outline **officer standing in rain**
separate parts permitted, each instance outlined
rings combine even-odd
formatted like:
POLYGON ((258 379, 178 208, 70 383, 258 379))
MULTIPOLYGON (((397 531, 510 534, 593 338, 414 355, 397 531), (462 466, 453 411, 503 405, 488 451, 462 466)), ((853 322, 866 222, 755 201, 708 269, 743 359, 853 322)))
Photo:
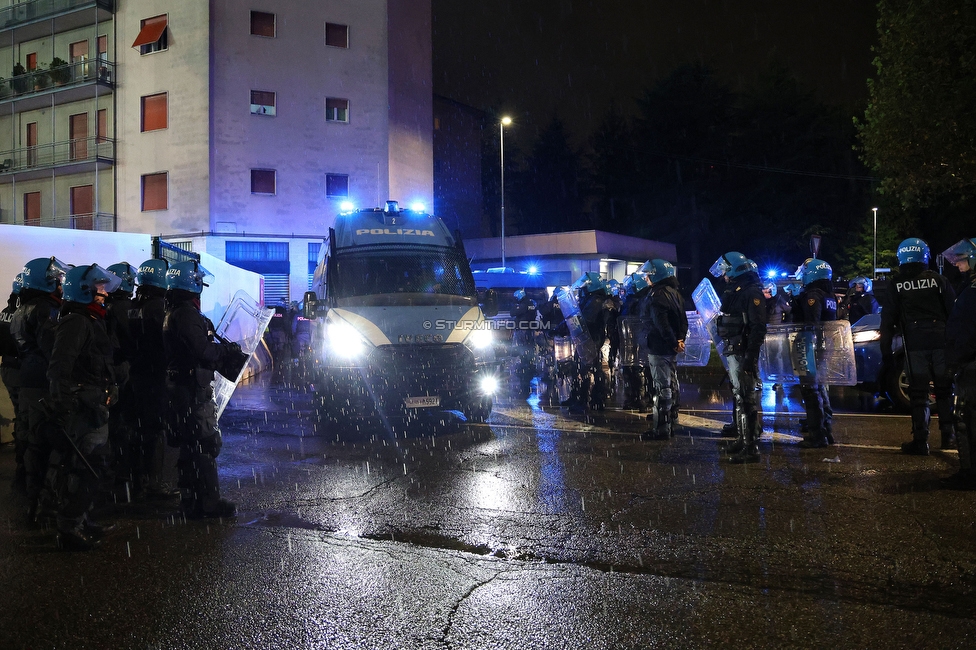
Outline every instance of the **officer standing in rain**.
POLYGON ((21 382, 17 418, 23 424, 15 442, 16 468, 14 489, 27 495, 30 508, 34 505, 42 487, 47 455, 43 445, 32 454, 30 450, 34 433, 42 418, 39 401, 48 395, 49 385, 47 374, 54 338, 54 332, 62 302, 62 282, 68 267, 55 257, 32 259, 23 268, 20 303, 11 321, 11 333, 17 343, 21 382))
POLYGON ((63 291, 64 301, 57 327, 47 375, 50 382, 50 400, 46 414, 50 423, 43 428, 52 449, 47 476, 48 489, 61 495, 62 501, 57 513, 57 527, 62 547, 71 550, 89 550, 98 540, 105 530, 90 520, 88 514, 93 507, 99 483, 107 470, 111 452, 108 448, 109 409, 117 396, 114 380, 113 346, 105 323, 107 298, 120 284, 120 278, 95 264, 73 268, 65 275, 63 291))
POLYGON ((676 407, 678 387, 676 359, 678 354, 684 351, 688 325, 674 265, 662 259, 652 259, 646 271, 651 288, 647 298, 648 327, 647 344, 649 366, 654 393, 651 419, 654 426, 643 435, 655 440, 668 440, 673 434, 673 427, 676 422, 676 407))
MULTIPOLYGON (((129 379, 134 350, 129 324, 129 313, 131 308, 137 270, 126 261, 110 265, 107 270, 119 277, 122 283, 110 294, 106 302, 107 311, 106 322, 113 345, 113 359, 115 366, 115 376, 121 398, 112 408, 109 426, 110 442, 113 453, 113 467, 116 486, 121 489, 132 487, 134 479, 134 468, 136 449, 134 421, 130 417, 133 400, 129 379)), ((124 490, 120 496, 128 496, 124 490)))
POLYGON ((790 300, 786 297, 785 292, 779 292, 775 282, 770 280, 763 283, 763 292, 766 302, 767 324, 779 324, 788 320, 791 310, 790 300))
POLYGON ((946 360, 950 374, 954 375, 958 402, 958 429, 956 434, 959 462, 959 472, 942 480, 944 486, 951 489, 976 490, 976 239, 964 239, 942 253, 944 258, 957 267, 968 283, 958 296, 946 324, 946 360))
POLYGON ((0 312, 0 377, 7 391, 14 409, 15 418, 14 423, 15 433, 18 426, 16 415, 18 408, 18 394, 20 383, 20 369, 17 346, 16 342, 11 332, 11 323, 19 302, 19 297, 22 287, 22 274, 18 273, 12 284, 12 290, 6 305, 0 312))
POLYGON ((623 283, 625 295, 621 308, 621 322, 628 323, 629 335, 622 343, 630 348, 626 350, 625 358, 634 365, 624 365, 621 370, 625 392, 623 408, 645 411, 649 397, 645 388, 645 366, 647 362, 646 331, 646 319, 642 319, 635 328, 633 317, 641 318, 644 299, 651 288, 645 273, 638 271, 628 276, 623 283))
POLYGON ((722 295, 721 313, 718 319, 718 335, 723 339, 728 363, 728 371, 734 395, 738 437, 726 450, 731 454, 729 461, 736 464, 753 463, 760 461, 758 442, 761 432, 758 391, 759 379, 758 361, 767 328, 764 297, 756 263, 735 251, 723 254, 710 268, 710 273, 717 278, 724 278, 730 287, 722 295))
POLYGON ((165 259, 149 259, 141 264, 136 273, 136 297, 129 312, 129 330, 134 351, 130 366, 131 399, 129 404, 123 403, 128 419, 135 426, 133 465, 134 496, 138 499, 172 498, 180 493, 164 482, 163 467, 166 424, 165 420, 169 405, 166 383, 166 359, 163 341, 163 325, 165 313, 166 275, 169 265, 165 259))
POLYGON ((196 260, 174 263, 166 273, 167 309, 163 325, 163 339, 167 363, 167 388, 171 402, 173 435, 180 449, 178 464, 178 486, 181 492, 181 510, 187 518, 228 517, 236 514, 236 504, 220 497, 216 459, 222 447, 222 436, 217 424, 216 407, 212 385, 215 370, 226 355, 240 354, 240 346, 215 342, 214 325, 200 312, 200 296, 208 273, 196 260))
POLYGON ((943 449, 950 448, 954 442, 954 425, 952 379, 946 366, 945 347, 946 321, 953 308, 955 293, 945 278, 929 268, 930 251, 927 243, 918 238, 909 238, 900 243, 896 252, 900 267, 888 285, 886 306, 882 313, 881 333, 882 375, 900 370, 894 368, 892 342, 896 329, 903 334, 906 370, 908 376, 912 426, 912 440, 902 444, 902 452, 911 455, 929 455, 930 383, 934 386, 943 449))
POLYGON ((843 313, 845 318, 853 325, 866 315, 880 313, 880 306, 872 291, 873 285, 872 280, 863 276, 857 276, 850 281, 848 294, 839 306, 839 313, 843 313))
MULTIPOLYGON (((822 448, 834 443, 832 432, 832 410, 829 399, 828 387, 824 384, 817 370, 816 355, 822 343, 823 331, 805 332, 810 338, 798 338, 798 343, 806 342, 810 344, 805 350, 808 364, 800 378, 800 390, 806 413, 804 425, 807 434, 798 445, 803 448, 822 448)), ((824 321, 836 321, 837 303, 832 284, 832 269, 826 261, 809 257, 796 271, 795 278, 802 282, 802 289, 796 297, 792 310, 793 322, 818 326, 824 321)))

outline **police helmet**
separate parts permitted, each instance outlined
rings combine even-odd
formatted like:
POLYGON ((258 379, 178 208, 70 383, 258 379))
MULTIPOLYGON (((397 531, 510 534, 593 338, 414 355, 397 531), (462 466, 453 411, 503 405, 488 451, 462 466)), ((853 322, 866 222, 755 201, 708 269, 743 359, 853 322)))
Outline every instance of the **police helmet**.
POLYGON ((717 278, 725 276, 729 278, 735 278, 749 272, 758 272, 758 265, 740 252, 730 251, 719 257, 709 270, 712 275, 717 278))
POLYGON ((134 285, 138 271, 137 269, 127 262, 121 262, 109 266, 108 270, 117 275, 122 281, 119 290, 131 294, 134 289, 134 285))
POLYGON ((626 277, 623 283, 625 291, 629 294, 636 294, 650 286, 645 274, 641 272, 634 272, 626 277))
POLYGON ((783 288, 788 293, 793 296, 799 295, 802 291, 802 285, 798 283, 792 283, 783 288))
POLYGON ((115 274, 95 264, 87 266, 80 266, 72 268, 66 273, 63 284, 63 296, 66 301, 84 304, 89 304, 93 302, 97 293, 109 294, 118 290, 122 283, 122 279, 115 274))
POLYGON ((515 300, 519 301, 523 300, 526 296, 526 293, 523 288, 518 290, 513 293, 515 300))
POLYGON ((951 264, 957 264, 963 261, 968 261, 969 265, 970 271, 976 271, 976 238, 962 239, 942 253, 943 257, 951 264))
POLYGON ((136 277, 136 283, 140 286, 153 286, 162 289, 166 289, 166 274, 169 268, 169 262, 165 259, 150 259, 145 261, 139 266, 136 277))
POLYGON ((917 263, 928 264, 930 257, 930 250, 928 244, 920 238, 908 238, 900 243, 897 249, 896 254, 899 264, 917 263))
POLYGON ((21 272, 16 275, 13 281, 12 286, 12 295, 19 295, 23 287, 23 273, 21 272))
POLYGON ((769 280, 763 283, 763 291, 770 291, 772 297, 777 295, 777 287, 775 281, 769 280))
POLYGON ((22 273, 23 288, 32 289, 48 292, 54 292, 63 281, 65 274, 70 267, 53 256, 49 258, 37 258, 30 261, 24 266, 22 273))
POLYGON ((211 273, 194 260, 174 263, 166 273, 166 290, 178 289, 200 294, 205 286, 210 286, 204 281, 213 277, 211 273))
POLYGON ((606 293, 607 287, 599 272, 590 271, 583 274, 571 287, 578 292, 584 290, 589 293, 595 293, 602 292, 606 293))
POLYGON ((663 259, 658 259, 649 260, 650 268, 647 272, 648 276, 648 280, 652 283, 659 282, 669 277, 675 277, 676 273, 675 267, 669 262, 663 259))
POLYGON ((872 280, 863 276, 857 276, 850 280, 849 285, 850 288, 855 288, 855 286, 859 284, 863 286, 864 293, 871 293, 873 288, 873 284, 872 280))
POLYGON ((826 261, 816 258, 808 258, 804 263, 799 266, 793 278, 801 281, 804 287, 813 282, 824 279, 828 280, 832 279, 832 269, 826 261))

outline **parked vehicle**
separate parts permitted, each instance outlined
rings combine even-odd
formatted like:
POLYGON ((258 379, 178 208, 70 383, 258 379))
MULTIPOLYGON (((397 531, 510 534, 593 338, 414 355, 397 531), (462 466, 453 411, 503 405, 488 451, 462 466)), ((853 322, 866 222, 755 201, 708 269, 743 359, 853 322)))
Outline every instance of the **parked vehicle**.
POLYGON ((908 409, 909 404, 907 375, 904 370, 904 353, 901 336, 896 335, 892 341, 894 369, 887 377, 880 377, 882 358, 880 345, 881 333, 881 314, 867 314, 851 326, 855 353, 855 361, 857 370, 858 386, 866 390, 884 395, 899 409, 908 409))

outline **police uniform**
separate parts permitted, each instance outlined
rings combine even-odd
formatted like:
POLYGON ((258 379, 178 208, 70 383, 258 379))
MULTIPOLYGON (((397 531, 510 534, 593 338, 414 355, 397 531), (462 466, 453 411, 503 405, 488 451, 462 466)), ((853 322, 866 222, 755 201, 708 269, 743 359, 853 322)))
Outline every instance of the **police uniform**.
POLYGON ((679 342, 685 340, 689 328, 683 300, 678 290, 678 283, 676 277, 669 277, 654 281, 647 298, 648 326, 647 344, 649 367, 654 392, 656 431, 650 433, 656 439, 666 439, 673 435, 673 426, 676 419, 676 404, 678 396, 678 388, 676 359, 679 342))
POLYGON ((727 449, 733 454, 729 460, 739 463, 758 461, 758 442, 761 432, 758 386, 758 359, 767 329, 765 302, 760 278, 755 271, 749 271, 730 279, 730 289, 723 294, 720 315, 718 319, 718 334, 724 342, 730 380, 732 385, 738 422, 738 439, 727 449))
POLYGON ((913 262, 900 265, 898 272, 888 285, 886 308, 882 311, 881 344, 883 364, 889 372, 897 370, 892 367, 892 341, 896 328, 902 333, 904 341, 906 370, 908 376, 912 423, 912 441, 903 445, 905 453, 927 453, 930 415, 929 386, 933 384, 939 415, 939 422, 943 446, 950 446, 954 434, 952 388, 952 380, 946 367, 945 346, 945 327, 955 299, 954 291, 945 278, 922 263, 913 262))
MULTIPOLYGON (((648 394, 646 388, 650 380, 649 376, 645 379, 645 363, 647 351, 646 342, 646 329, 642 326, 629 333, 632 340, 622 340, 623 345, 630 345, 633 349, 628 352, 628 357, 633 359, 634 365, 622 366, 622 376, 624 384, 624 408, 643 410, 647 407, 648 394)), ((643 305, 645 297, 649 291, 649 287, 645 286, 638 291, 627 294, 621 306, 621 319, 633 316, 641 317, 641 323, 645 322, 643 305)))
MULTIPOLYGON (((832 428, 832 413, 827 386, 823 384, 814 367, 813 372, 801 376, 800 390, 806 413, 806 424, 808 434, 800 444, 804 447, 822 447, 833 443, 832 428)), ((792 312, 794 322, 816 325, 826 321, 835 321, 837 317, 837 302, 833 292, 833 287, 830 279, 818 279, 806 285, 795 300, 792 312)), ((819 345, 822 332, 807 333, 817 338, 815 345, 819 345)))
POLYGON ((947 487, 967 489, 976 489, 976 282, 973 282, 960 293, 948 318, 945 331, 946 341, 946 361, 950 369, 956 373, 956 390, 958 401, 959 428, 956 435, 959 461, 959 472, 945 481, 947 487))
POLYGON ((181 492, 181 508, 188 517, 229 516, 234 514, 234 505, 220 498, 216 459, 222 447, 222 437, 218 426, 212 385, 215 369, 222 358, 223 346, 215 341, 213 323, 200 312, 199 294, 179 289, 170 289, 167 293, 167 308, 162 329, 167 363, 167 387, 171 403, 173 435, 180 450, 177 466, 179 475, 178 486, 181 492))
POLYGON ((0 312, 0 377, 7 391, 14 409, 15 417, 15 433, 18 426, 16 419, 16 414, 18 410, 18 393, 20 385, 20 367, 16 342, 11 332, 11 323, 18 304, 18 294, 11 293, 6 306, 0 312))

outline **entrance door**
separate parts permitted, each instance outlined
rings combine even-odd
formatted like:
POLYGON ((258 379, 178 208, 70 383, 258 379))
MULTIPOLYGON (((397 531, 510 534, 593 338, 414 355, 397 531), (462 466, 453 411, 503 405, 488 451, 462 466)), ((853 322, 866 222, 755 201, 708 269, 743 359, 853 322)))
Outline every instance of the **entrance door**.
POLYGON ((37 143, 38 136, 37 123, 33 122, 26 125, 26 134, 27 156, 26 165, 31 168, 37 164, 37 143))
POLYGON ((39 226, 41 215, 41 192, 24 193, 24 224, 27 225, 39 226))
POLYGON ((72 80, 79 80, 88 77, 88 66, 87 62, 89 54, 89 43, 87 39, 69 44, 69 52, 72 74, 71 76, 72 80))
POLYGON ((88 158, 88 112, 84 113, 71 115, 69 125, 70 151, 70 156, 71 160, 84 160, 88 158))
POLYGON ((71 227, 75 229, 92 230, 94 225, 93 185, 70 187, 70 203, 71 227))

